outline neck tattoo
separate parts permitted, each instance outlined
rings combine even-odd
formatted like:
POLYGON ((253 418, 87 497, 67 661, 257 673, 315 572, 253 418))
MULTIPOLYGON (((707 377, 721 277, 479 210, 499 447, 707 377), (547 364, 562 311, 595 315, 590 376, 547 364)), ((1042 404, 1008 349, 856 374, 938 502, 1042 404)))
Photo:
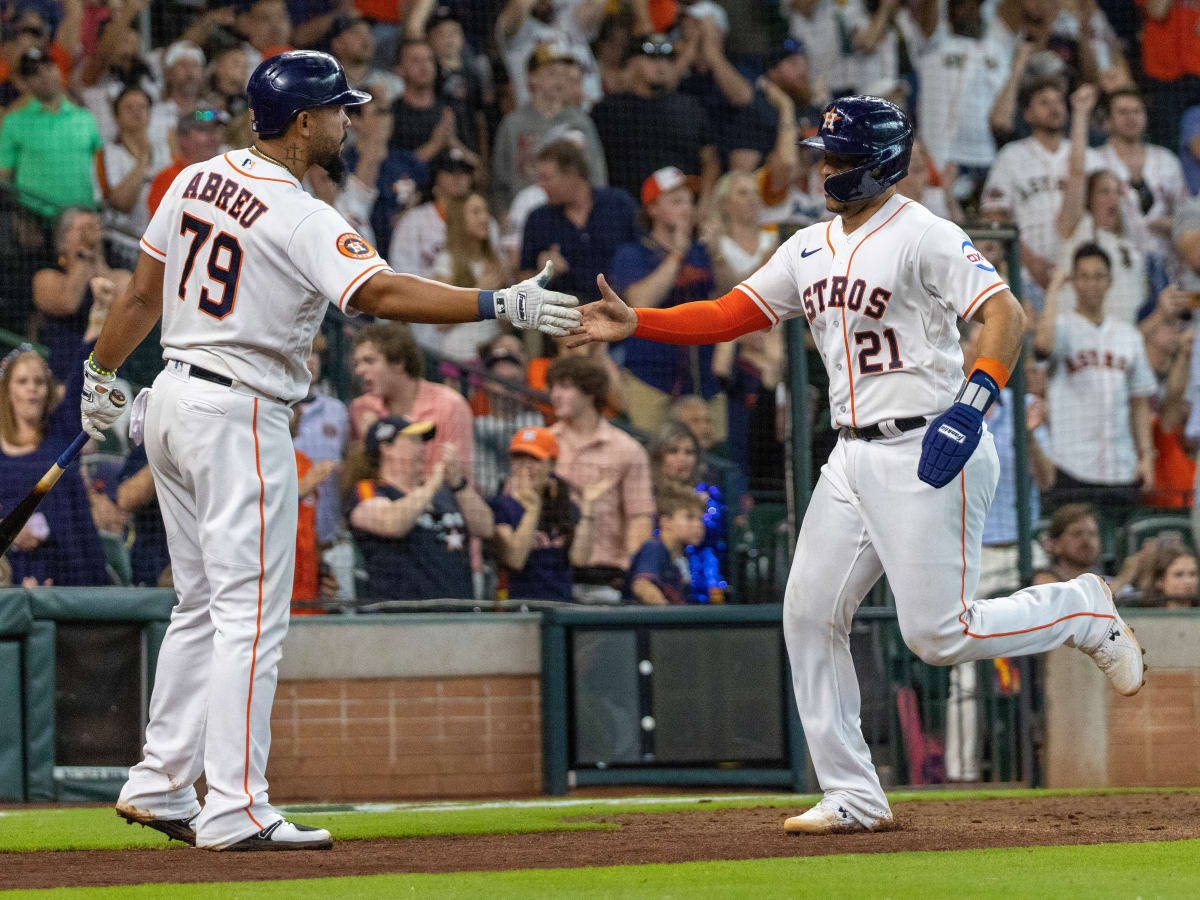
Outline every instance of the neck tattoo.
POLYGON ((288 168, 286 164, 264 152, 256 146, 251 148, 251 152, 264 159, 286 169, 288 168))

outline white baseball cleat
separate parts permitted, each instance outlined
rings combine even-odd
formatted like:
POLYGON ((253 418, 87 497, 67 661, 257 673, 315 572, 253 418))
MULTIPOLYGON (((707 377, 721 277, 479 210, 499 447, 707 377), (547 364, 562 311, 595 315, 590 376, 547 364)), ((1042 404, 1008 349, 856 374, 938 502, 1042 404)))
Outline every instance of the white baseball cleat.
POLYGON ((1137 693, 1144 684, 1144 650, 1140 646, 1132 630, 1117 612, 1111 591, 1106 582, 1098 576, 1089 574, 1080 577, 1093 577, 1099 582, 1113 608, 1113 619, 1099 646, 1082 651, 1092 658, 1100 669, 1109 679, 1116 691, 1124 696, 1131 696, 1137 693))
POLYGON ((871 825, 864 824, 854 817, 845 807, 840 799, 835 796, 822 798, 819 803, 800 815, 788 818, 784 824, 784 831, 790 834, 838 834, 889 830, 895 827, 892 817, 878 819, 871 825))
POLYGON ((334 842, 329 832, 323 829, 292 823, 284 819, 280 819, 261 831, 224 848, 224 852, 237 851, 279 851, 302 850, 327 850, 332 848, 334 842))

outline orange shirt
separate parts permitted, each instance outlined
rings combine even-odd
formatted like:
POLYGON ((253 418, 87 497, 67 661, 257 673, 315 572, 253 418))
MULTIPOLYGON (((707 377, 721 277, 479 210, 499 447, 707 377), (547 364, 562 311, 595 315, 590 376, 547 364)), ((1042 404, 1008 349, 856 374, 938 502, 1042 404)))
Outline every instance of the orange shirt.
POLYGON ((175 178, 187 166, 184 162, 177 160, 157 173, 152 181, 147 199, 147 204, 150 216, 153 217, 166 192, 175 178))
POLYGON ((354 6, 363 16, 378 22, 398 23, 407 20, 409 9, 412 5, 411 0, 355 0, 354 6))
MULTIPOLYGON (((293 600, 309 602, 316 600, 318 594, 319 580, 318 552, 315 530, 316 504, 316 493, 314 491, 299 498, 293 600)), ((297 476, 300 480, 312 469, 313 463, 304 453, 296 449, 297 476)))
MULTIPOLYGON (((1200 75, 1200 4, 1192 0, 1176 0, 1170 3, 1166 17, 1156 21, 1145 15, 1141 41, 1143 69, 1146 75, 1160 81, 1174 81, 1187 74, 1200 75)), ((1137 5, 1145 12, 1145 0, 1138 0, 1137 5)))
POLYGON ((1196 461, 1188 454, 1181 441, 1181 429, 1168 433, 1161 430, 1157 417, 1153 421, 1153 438, 1157 456, 1155 464, 1154 490, 1145 496, 1144 505, 1152 507, 1173 508, 1191 508, 1197 466, 1196 461))
POLYGON ((648 5, 649 16, 655 32, 666 33, 676 21, 678 10, 677 0, 649 0, 648 5))

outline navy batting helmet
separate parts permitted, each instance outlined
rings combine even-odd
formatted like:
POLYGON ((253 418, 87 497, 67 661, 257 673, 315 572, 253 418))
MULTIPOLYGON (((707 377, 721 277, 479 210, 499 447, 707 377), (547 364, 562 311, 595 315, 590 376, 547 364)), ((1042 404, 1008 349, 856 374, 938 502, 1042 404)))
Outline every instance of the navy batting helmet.
POLYGON ((322 51, 296 50, 282 53, 265 60, 257 67, 248 82, 247 91, 251 115, 251 129, 263 137, 275 136, 285 131, 292 120, 301 111, 318 107, 359 105, 372 100, 369 93, 350 89, 342 65, 332 56, 322 51))
POLYGON ((848 170, 828 177, 824 186, 828 196, 844 203, 868 199, 879 195, 888 187, 900 181, 907 173, 914 137, 912 126, 904 112, 896 105, 881 98, 870 96, 850 96, 835 100, 826 107, 822 123, 816 136, 803 140, 802 144, 833 154, 863 158, 859 164, 848 170))

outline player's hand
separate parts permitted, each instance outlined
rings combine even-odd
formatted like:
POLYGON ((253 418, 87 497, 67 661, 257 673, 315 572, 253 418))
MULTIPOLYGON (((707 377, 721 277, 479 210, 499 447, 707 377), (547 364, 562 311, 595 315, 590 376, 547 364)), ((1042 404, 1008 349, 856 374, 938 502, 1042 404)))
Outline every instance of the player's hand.
POLYGON ((505 289, 494 292, 495 315, 496 319, 504 319, 523 329, 534 329, 553 336, 565 336, 581 323, 581 314, 576 308, 578 301, 575 297, 559 292, 546 290, 545 286, 553 276, 554 268, 553 263, 548 261, 538 275, 505 289))
POLYGON ((960 401, 952 406, 928 426, 922 441, 922 451, 918 468, 918 476, 920 480, 936 488, 944 487, 959 474, 979 443, 982 432, 983 414, 978 410, 960 401))
POLYGON ((111 427, 121 415, 126 405, 126 398, 122 391, 115 387, 115 374, 104 374, 94 367, 89 360, 84 362, 84 380, 81 398, 81 420, 83 429, 92 437, 99 441, 104 441, 103 431, 111 427))
POLYGON ((597 278, 597 283, 601 291, 601 300, 584 306, 581 310, 582 320, 581 324, 570 332, 571 336, 566 343, 567 347, 572 349, 594 342, 610 342, 622 340, 632 335, 637 325, 636 313, 612 290, 601 273, 597 278))

